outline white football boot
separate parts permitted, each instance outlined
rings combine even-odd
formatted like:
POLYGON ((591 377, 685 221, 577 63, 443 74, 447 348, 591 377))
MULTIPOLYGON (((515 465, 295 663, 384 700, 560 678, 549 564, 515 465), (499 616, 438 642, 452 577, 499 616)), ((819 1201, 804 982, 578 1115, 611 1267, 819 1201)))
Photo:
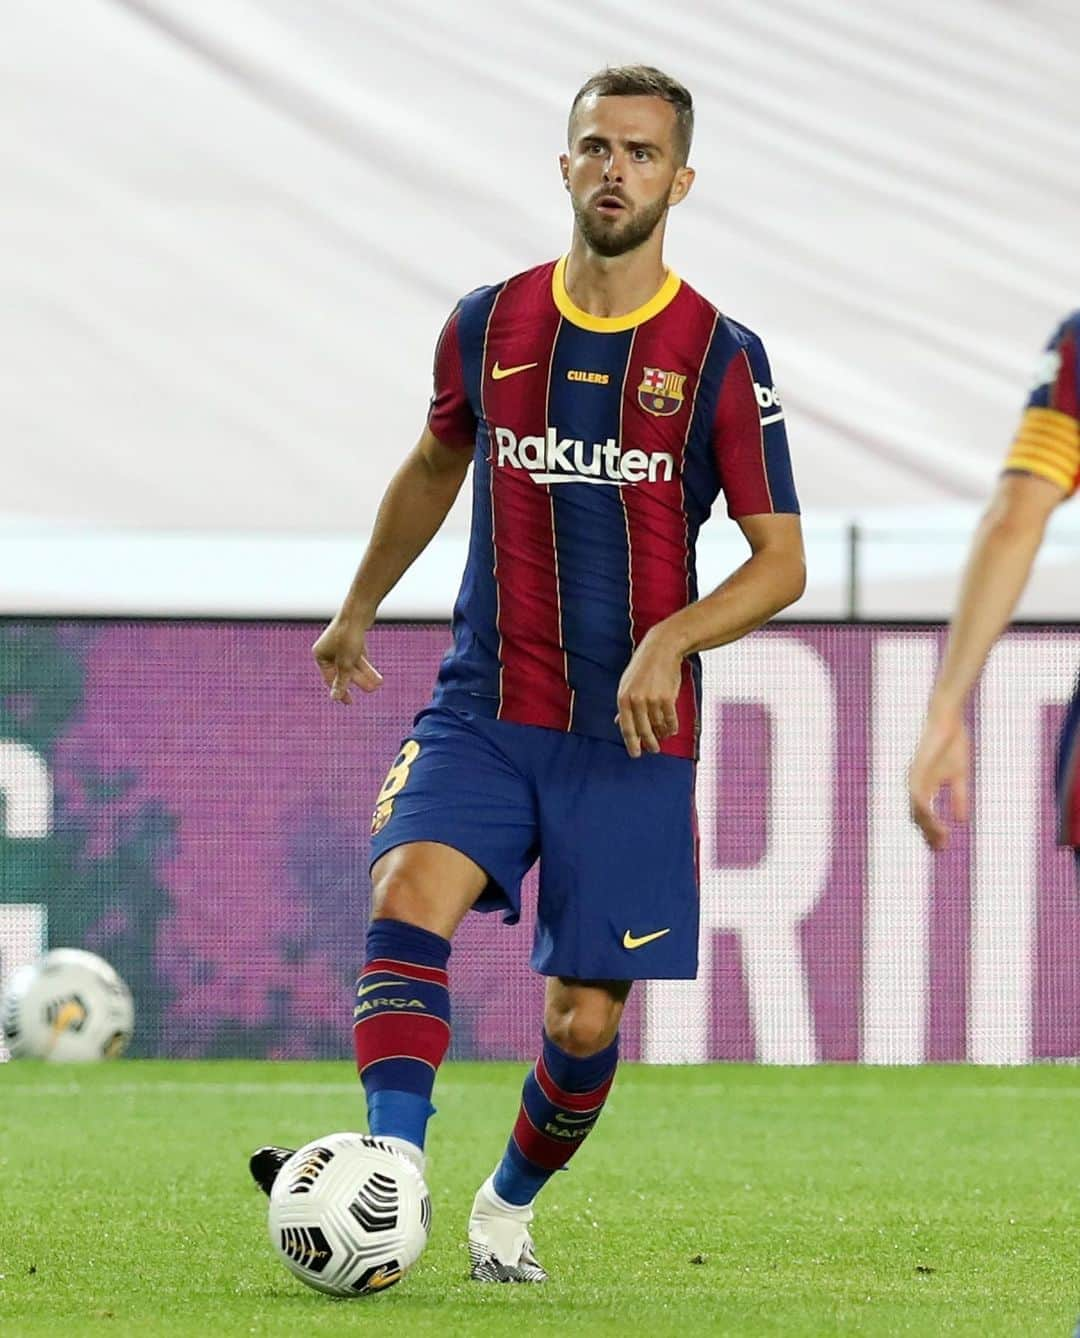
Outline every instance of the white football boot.
POLYGON ((470 1279, 483 1282, 515 1282, 540 1283, 548 1280, 548 1275, 535 1256, 534 1245, 528 1228, 533 1219, 532 1205, 516 1206, 505 1202, 494 1191, 492 1174, 479 1189, 475 1197, 468 1225, 470 1264, 470 1279))

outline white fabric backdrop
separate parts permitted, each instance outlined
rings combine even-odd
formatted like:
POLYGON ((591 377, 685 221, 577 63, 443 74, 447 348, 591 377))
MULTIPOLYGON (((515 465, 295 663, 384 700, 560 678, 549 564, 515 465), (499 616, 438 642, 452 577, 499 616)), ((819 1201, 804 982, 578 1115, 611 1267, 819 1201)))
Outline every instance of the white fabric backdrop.
MULTIPOLYGON (((937 550, 931 531, 964 528, 988 489, 1015 423, 1037 352, 1061 314, 1080 301, 1080 9, 1069 0, 769 0, 592 1, 280 0, 4 0, 0 46, 0 259, 1 601, 4 607, 178 607, 313 611, 334 602, 387 478, 424 420, 433 339, 457 295, 563 251, 571 222, 555 164, 573 91, 599 65, 641 59, 662 65, 690 85, 698 107, 695 192, 670 221, 669 260, 692 284, 765 337, 786 403, 802 498, 819 555, 808 611, 839 611, 843 585, 840 526, 848 517, 921 529, 916 540, 882 548, 867 572, 866 611, 891 611, 920 551, 917 610, 947 600, 956 545, 937 550), (188 551, 160 531, 206 534, 188 551), (223 532, 237 532, 232 548, 205 545, 223 532)), ((459 505, 440 554, 420 570, 398 612, 438 608, 468 520, 459 505)), ((1064 613, 1077 576, 1068 544, 1047 566, 1039 611, 1064 613)))

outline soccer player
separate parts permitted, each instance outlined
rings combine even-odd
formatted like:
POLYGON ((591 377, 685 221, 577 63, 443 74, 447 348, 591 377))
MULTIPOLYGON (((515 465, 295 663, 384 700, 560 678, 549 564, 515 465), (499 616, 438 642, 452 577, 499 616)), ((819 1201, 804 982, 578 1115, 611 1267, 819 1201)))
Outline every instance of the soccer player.
MULTIPOLYGON (((453 933, 470 908, 519 919, 521 879, 539 857, 541 880, 532 966, 547 979, 541 1048, 501 1160, 477 1193, 468 1227, 473 1279, 543 1282, 529 1229, 537 1193, 580 1147, 599 1117, 616 1071, 620 1017, 633 980, 695 976, 699 917, 693 787, 701 708, 699 652, 745 636, 801 595, 805 577, 800 524, 781 406, 761 341, 665 268, 662 249, 668 211, 691 191, 692 96, 679 83, 652 67, 606 69, 588 80, 574 99, 560 172, 575 215, 569 254, 462 298, 438 338, 428 425, 384 495, 371 540, 342 608, 313 647, 331 696, 345 704, 382 682, 364 647, 380 603, 440 527, 473 465, 471 548, 453 616, 453 643, 441 666, 431 704, 420 712, 377 797, 372 831, 373 917, 356 994, 355 1047, 371 1132, 422 1167, 433 1084, 451 1035, 447 966, 453 933), (749 543, 749 558, 718 589, 698 599, 694 568, 695 537, 720 493, 749 543)), ((285 1150, 265 1149, 252 1159, 255 1178, 269 1185, 285 1150)))
MULTIPOLYGON (((975 535, 946 649, 929 704, 927 718, 908 774, 911 814, 932 849, 941 850, 948 844, 950 821, 967 821, 969 806, 970 741, 963 717, 965 706, 993 644, 1004 629, 1025 586, 1052 511, 1080 486, 1080 314, 1077 310, 1055 332, 1040 363, 1038 375, 996 491, 975 535), (949 791, 942 814, 934 809, 941 789, 949 791)), ((1080 849, 1080 683, 1061 735, 1056 779, 1059 810, 1059 842, 1080 849)))

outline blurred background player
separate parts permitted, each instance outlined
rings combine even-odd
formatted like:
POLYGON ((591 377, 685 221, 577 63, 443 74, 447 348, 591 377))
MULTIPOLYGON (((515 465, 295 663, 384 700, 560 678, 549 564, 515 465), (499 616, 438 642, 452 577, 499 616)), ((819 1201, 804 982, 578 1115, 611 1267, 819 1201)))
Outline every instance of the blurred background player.
MULTIPOLYGON (((473 464, 472 532, 468 561, 453 617, 453 646, 441 666, 432 704, 420 713, 378 796, 373 823, 373 917, 356 994, 355 1043, 371 1130, 421 1166, 435 1074, 451 1039, 447 968, 452 934, 470 908, 520 916, 520 882, 539 856, 540 888, 532 966, 547 978, 542 1041, 504 1156, 477 1194, 468 1228, 473 1278, 494 1281, 543 1281, 529 1231, 536 1193, 574 1154, 599 1117, 617 1066, 619 1021, 633 979, 694 977, 697 967, 698 895, 693 785, 700 721, 699 651, 734 641, 800 597, 805 582, 802 539, 783 418, 762 343, 665 268, 662 247, 668 211, 691 190, 692 97, 679 83, 650 67, 606 69, 586 82, 574 100, 561 170, 576 218, 569 255, 470 294, 458 304, 439 337, 428 427, 385 493, 371 541, 342 608, 313 649, 334 698, 348 705, 353 687, 374 692, 381 680, 364 647, 380 603, 439 529, 473 464), (750 545, 750 558, 715 591, 699 601, 693 568, 696 534, 720 492, 750 545)), ((252 1172, 267 1189, 286 1150, 265 1148, 253 1157, 252 1172)))
MULTIPOLYGON (((1076 311, 1058 328, 1043 356, 1033 390, 996 491, 975 535, 945 653, 930 701, 925 725, 909 772, 910 811, 931 848, 941 850, 948 844, 949 820, 965 822, 969 813, 970 739, 963 717, 965 706, 993 644, 1005 628, 1024 589, 1052 511, 1077 489, 1080 477, 1080 313, 1076 311), (934 802, 943 788, 949 791, 943 814, 936 811, 934 802)), ((1079 683, 1061 734, 1057 771, 1058 841, 1080 851, 1080 689, 1079 683)))

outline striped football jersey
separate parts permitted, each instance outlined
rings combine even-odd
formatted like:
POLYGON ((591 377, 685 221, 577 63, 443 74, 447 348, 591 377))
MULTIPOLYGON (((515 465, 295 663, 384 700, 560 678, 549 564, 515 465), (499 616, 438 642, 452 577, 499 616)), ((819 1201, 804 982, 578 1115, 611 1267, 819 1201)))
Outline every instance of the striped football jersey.
MULTIPOLYGON (((671 272, 652 300, 627 316, 599 318, 580 310, 568 295, 562 262, 549 263, 462 298, 444 327, 437 348, 429 427, 441 444, 474 452, 472 527, 467 565, 453 616, 453 646, 440 668, 435 701, 502 719, 621 742, 615 719, 618 682, 634 650, 651 627, 696 599, 695 548, 698 531, 721 492, 731 518, 798 511, 782 408, 761 340, 724 315, 671 272)), ((700 719, 700 665, 695 656, 685 662, 678 701, 679 731, 661 746, 671 756, 695 757, 700 719)))

